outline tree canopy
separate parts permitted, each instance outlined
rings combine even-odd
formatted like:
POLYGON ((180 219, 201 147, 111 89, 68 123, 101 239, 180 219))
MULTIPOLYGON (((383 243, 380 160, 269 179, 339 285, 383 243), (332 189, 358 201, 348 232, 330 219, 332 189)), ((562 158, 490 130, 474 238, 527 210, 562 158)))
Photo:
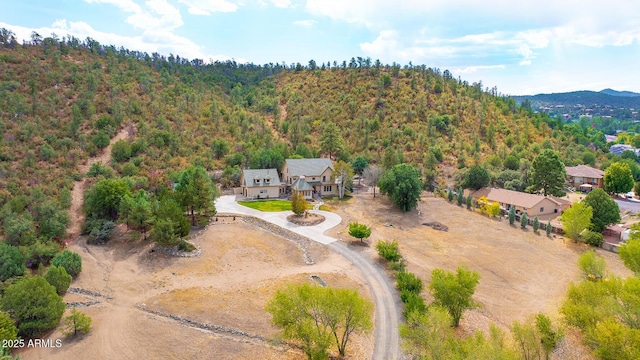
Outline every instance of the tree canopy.
POLYGON ((51 263, 56 266, 64 268, 66 272, 73 277, 75 277, 81 272, 82 268, 82 260, 80 255, 67 249, 66 249, 61 252, 55 255, 51 263))
POLYGON ((366 224, 361 224, 357 222, 351 222, 349 225, 349 234, 354 237, 358 239, 362 242, 363 238, 368 238, 371 234, 371 228, 365 225, 366 224))
POLYGON ((451 272, 441 269, 434 269, 432 272, 432 279, 429 287, 435 300, 435 304, 439 305, 446 309, 451 316, 453 326, 457 327, 464 311, 475 307, 476 305, 472 298, 476 287, 480 279, 480 275, 476 272, 468 270, 464 267, 458 267, 456 273, 451 272))
POLYGON ((274 324, 283 330, 284 338, 298 340, 309 359, 326 358, 331 342, 335 343, 340 356, 345 356, 350 334, 357 333, 368 333, 372 328, 371 320, 374 304, 362 298, 355 290, 305 285, 291 285, 284 289, 278 290, 275 295, 266 306, 266 310, 272 315, 274 324))
POLYGON ((490 176, 488 172, 484 167, 480 166, 473 166, 466 172, 463 186, 468 189, 477 190, 481 188, 489 185, 490 181, 490 176))
POLYGON ((603 189, 594 189, 585 197, 583 201, 585 205, 590 206, 593 210, 593 214, 591 222, 592 231, 593 230, 597 232, 602 232, 608 225, 617 223, 621 220, 619 206, 603 189))
POLYGON ((529 173, 529 187, 527 187, 527 192, 537 192, 541 190, 543 195, 564 196, 563 188, 566 181, 566 169, 557 152, 551 149, 545 149, 533 160, 529 173))
POLYGON ((628 164, 621 162, 615 162, 606 169, 604 176, 604 190, 611 194, 615 194, 626 193, 632 190, 634 186, 634 179, 630 168, 628 164))
POLYGON ((0 301, 0 309, 8 313, 15 322, 21 336, 31 337, 43 334, 45 332, 54 328, 58 325, 66 306, 56 291, 55 287, 51 285, 41 276, 33 276, 8 287, 0 301))
POLYGON ((565 210, 560 217, 560 221, 562 222, 565 234, 574 241, 577 241, 581 232, 590 226, 593 215, 593 209, 584 202, 580 201, 572 204, 572 206, 565 210))
POLYGON ((182 205, 191 216, 191 222, 194 227, 197 223, 196 218, 196 213, 212 216, 216 213, 214 202, 215 198, 219 195, 217 189, 204 169, 199 166, 190 166, 182 172, 178 181, 176 188, 177 197, 182 205))
POLYGON ((320 147, 323 152, 328 154, 330 159, 343 149, 344 144, 341 136, 340 131, 336 124, 332 122, 328 122, 324 126, 320 140, 320 147))
POLYGON ((19 276, 23 274, 25 270, 25 263, 23 258, 18 248, 3 242, 0 242, 0 282, 4 281, 10 278, 15 276, 19 276))
POLYGON ((382 194, 388 194, 391 200, 403 211, 409 211, 417 207, 418 200, 422 191, 422 183, 419 172, 415 167, 407 164, 398 164, 382 175, 378 183, 382 194))

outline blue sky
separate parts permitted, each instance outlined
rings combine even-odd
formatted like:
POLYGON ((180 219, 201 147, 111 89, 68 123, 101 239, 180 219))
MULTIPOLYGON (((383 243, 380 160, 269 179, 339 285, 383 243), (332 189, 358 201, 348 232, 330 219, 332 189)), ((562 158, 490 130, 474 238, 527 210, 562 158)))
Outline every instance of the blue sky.
POLYGON ((29 39, 32 30, 45 37, 53 33, 61 37, 69 34, 82 39, 90 37, 104 44, 111 44, 135 50, 209 60, 235 59, 240 62, 306 64, 312 59, 318 63, 348 60, 357 56, 379 59, 384 63, 419 64, 450 70, 454 75, 470 82, 481 81, 486 88, 496 86, 501 93, 515 95, 612 88, 640 92, 640 6, 629 0, 520 0, 230 0, 22 0, 4 1, 0 15, 0 26, 12 30, 19 38, 29 39))

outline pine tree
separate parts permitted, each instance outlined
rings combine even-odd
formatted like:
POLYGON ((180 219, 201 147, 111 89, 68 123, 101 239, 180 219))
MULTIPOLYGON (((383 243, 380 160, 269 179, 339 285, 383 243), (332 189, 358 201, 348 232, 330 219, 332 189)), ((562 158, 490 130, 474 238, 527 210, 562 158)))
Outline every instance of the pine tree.
POLYGON ((457 202, 458 206, 462 206, 465 202, 465 198, 463 194, 463 190, 461 186, 458 190, 457 198, 457 202))
POLYGON ((521 220, 521 228, 524 229, 525 229, 528 224, 528 218, 526 213, 522 213, 521 220))
POLYGON ((466 206, 468 210, 470 210, 472 206, 472 202, 473 200, 471 195, 469 195, 466 199, 466 206))
POLYGON ((546 226, 546 235, 549 237, 551 234, 552 226, 550 220, 549 220, 546 226))
POLYGON ((511 206, 509 212, 509 224, 512 225, 515 223, 516 214, 515 207, 513 206, 511 206))
POLYGON ((538 233, 539 227, 539 220, 537 216, 536 216, 533 221, 533 229, 535 233, 538 233))

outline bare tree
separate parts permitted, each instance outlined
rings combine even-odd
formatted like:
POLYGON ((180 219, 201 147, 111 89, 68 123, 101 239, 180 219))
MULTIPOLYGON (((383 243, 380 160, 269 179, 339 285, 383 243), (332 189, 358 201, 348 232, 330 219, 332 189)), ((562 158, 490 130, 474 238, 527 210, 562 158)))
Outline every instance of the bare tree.
POLYGON ((371 165, 365 169, 363 173, 364 178, 367 182, 369 185, 373 187, 374 197, 375 199, 377 184, 381 177, 383 173, 382 169, 374 165, 371 165))

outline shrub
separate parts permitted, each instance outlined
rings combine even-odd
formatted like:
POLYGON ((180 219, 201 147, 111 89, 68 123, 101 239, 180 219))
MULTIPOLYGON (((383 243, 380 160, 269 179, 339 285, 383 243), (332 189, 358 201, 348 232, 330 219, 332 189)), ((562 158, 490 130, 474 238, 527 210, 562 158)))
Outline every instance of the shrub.
POLYGON ((400 272, 396 274, 397 286, 398 290, 402 292, 406 290, 412 292, 416 294, 420 294, 423 288, 422 280, 412 273, 406 272, 400 272))
POLYGON ((381 240, 376 243, 376 249, 378 252, 379 256, 390 262, 395 263, 399 262, 402 258, 398 248, 398 244, 396 240, 390 241, 381 240))
POLYGON ((539 227, 540 226, 538 217, 536 216, 534 219, 533 224, 532 226, 535 233, 538 233, 539 227))
POLYGON ((426 306, 423 299, 420 295, 413 292, 404 289, 401 293, 401 299, 405 306, 404 307, 403 315, 407 318, 409 314, 415 311, 422 313, 426 311, 426 306))
POLYGON ((603 243, 604 239, 602 234, 594 231, 589 230, 585 230, 580 235, 583 241, 588 244, 595 247, 599 247, 603 243))
POLYGON ((394 261, 390 263, 390 268, 395 271, 404 272, 406 269, 406 263, 405 259, 401 257, 398 261, 394 261))
POLYGON ((578 261, 578 265, 585 277, 592 280, 596 280, 601 279, 605 276, 606 268, 606 264, 604 259, 596 254, 594 250, 590 250, 580 255, 578 261))
POLYGON ((521 217, 521 221, 520 221, 522 230, 523 229, 525 229, 528 224, 528 218, 526 213, 522 213, 521 217))
POLYGON ((183 240, 182 239, 178 245, 178 250, 180 251, 187 252, 191 252, 196 250, 196 249, 195 245, 187 241, 183 240))
POLYGON ((472 205, 472 202, 473 200, 471 195, 469 195, 466 199, 466 207, 468 210, 471 209, 472 205))
POLYGON ((71 336, 79 334, 85 334, 90 331, 92 319, 83 313, 79 312, 75 308, 71 310, 71 315, 67 316, 64 320, 65 328, 63 332, 66 336, 71 336))
POLYGON ((56 254, 51 263, 56 266, 63 267, 69 275, 73 277, 77 276, 81 272, 82 268, 82 262, 81 258, 78 254, 66 249, 60 253, 56 254))

